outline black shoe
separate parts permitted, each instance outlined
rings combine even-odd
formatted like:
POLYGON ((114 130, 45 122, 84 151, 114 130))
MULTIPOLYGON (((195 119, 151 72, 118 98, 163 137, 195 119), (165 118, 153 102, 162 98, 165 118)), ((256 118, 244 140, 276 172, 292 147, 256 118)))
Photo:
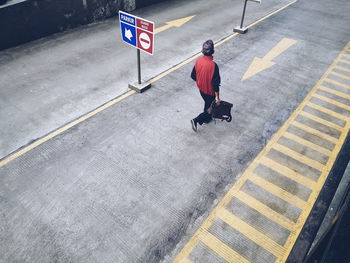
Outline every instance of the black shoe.
POLYGON ((193 131, 195 131, 196 133, 197 129, 197 122, 194 118, 193 120, 192 118, 191 123, 193 131))

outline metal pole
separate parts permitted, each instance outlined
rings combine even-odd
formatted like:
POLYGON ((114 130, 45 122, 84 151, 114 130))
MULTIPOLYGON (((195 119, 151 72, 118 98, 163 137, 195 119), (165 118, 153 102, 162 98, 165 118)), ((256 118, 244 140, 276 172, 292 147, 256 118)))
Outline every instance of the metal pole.
POLYGON ((241 22, 240 28, 243 28, 243 23, 246 9, 247 1, 249 0, 245 0, 243 11, 241 22))
POLYGON ((140 51, 141 50, 137 49, 137 56, 138 72, 138 84, 141 84, 141 68, 140 55, 140 51))

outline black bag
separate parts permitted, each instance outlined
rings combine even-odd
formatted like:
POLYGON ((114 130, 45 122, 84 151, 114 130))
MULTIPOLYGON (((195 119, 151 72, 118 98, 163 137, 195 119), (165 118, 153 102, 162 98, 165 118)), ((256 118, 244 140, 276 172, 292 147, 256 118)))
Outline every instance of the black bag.
POLYGON ((220 103, 218 104, 216 104, 215 100, 214 100, 211 105, 209 109, 208 108, 208 113, 211 114, 212 118, 217 119, 225 120, 228 122, 230 122, 232 120, 231 109, 233 106, 234 105, 230 103, 225 101, 220 101, 220 103))

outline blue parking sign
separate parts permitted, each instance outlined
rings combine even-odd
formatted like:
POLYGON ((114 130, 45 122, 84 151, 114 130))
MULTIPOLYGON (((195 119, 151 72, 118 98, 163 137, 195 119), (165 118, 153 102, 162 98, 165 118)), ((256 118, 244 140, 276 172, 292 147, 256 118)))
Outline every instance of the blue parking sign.
POLYGON ((136 31, 136 27, 122 22, 120 23, 121 29, 121 33, 123 41, 124 41, 129 44, 135 47, 137 46, 136 31))

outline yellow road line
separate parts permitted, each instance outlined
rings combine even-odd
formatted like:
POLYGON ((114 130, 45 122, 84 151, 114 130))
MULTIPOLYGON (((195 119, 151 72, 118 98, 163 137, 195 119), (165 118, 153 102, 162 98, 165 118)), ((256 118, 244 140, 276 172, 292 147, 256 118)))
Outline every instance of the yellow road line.
POLYGON ((219 218, 232 227, 238 231, 258 245, 277 257, 281 256, 284 252, 284 248, 274 241, 265 235, 248 224, 236 216, 225 209, 222 209, 218 214, 218 218, 219 218))
POLYGON ((337 76, 344 79, 350 80, 350 76, 345 75, 334 71, 333 70, 330 74, 337 76))
POLYGON ((251 174, 249 180, 253 183, 259 186, 269 192, 288 203, 301 209, 305 206, 306 202, 298 197, 290 193, 270 182, 254 174, 251 174))
MULTIPOLYGON (((271 159, 266 157, 262 157, 260 160, 260 163, 271 169, 288 178, 310 189, 313 189, 316 184, 316 182, 303 175, 302 175, 287 167, 282 165, 275 161, 271 159)), ((286 134, 285 132, 284 137, 286 134)))
POLYGON ((186 258, 182 259, 180 263, 194 263, 192 261, 186 258))
POLYGON ((296 121, 295 120, 292 124, 292 125, 297 127, 307 132, 322 138, 328 141, 333 143, 337 143, 338 139, 334 137, 319 131, 315 129, 301 123, 296 121))
POLYGON ((238 253, 225 244, 220 240, 210 233, 205 231, 203 231, 199 237, 202 243, 204 244, 228 262, 231 263, 250 263, 250 262, 238 253))
POLYGON ((345 56, 350 58, 350 54, 344 54, 346 53, 342 54, 342 56, 345 56))
POLYGON ((349 64, 350 66, 350 61, 342 59, 339 59, 338 62, 345 63, 345 64, 349 64))
POLYGON ((273 147, 273 149, 277 150, 282 153, 304 164, 320 171, 324 168, 324 165, 317 161, 310 158, 305 155, 299 153, 283 145, 276 143, 273 147))
POLYGON ((345 126, 341 126, 332 122, 326 120, 315 115, 305 111, 301 111, 299 115, 306 117, 314 121, 329 127, 337 130, 341 132, 344 127, 345 126))
POLYGON ((339 91, 337 90, 332 89, 322 86, 320 86, 319 89, 327 92, 338 96, 341 97, 346 98, 344 99, 350 100, 350 95, 339 91))
POLYGON ((19 157, 33 149, 42 144, 73 127, 86 120, 92 117, 98 113, 121 101, 126 98, 135 93, 136 92, 131 90, 107 103, 99 107, 87 114, 82 116, 76 120, 71 122, 43 137, 25 147, 3 159, 0 162, 0 167, 2 167, 10 162, 15 159, 19 157))
POLYGON ((345 72, 349 72, 350 74, 350 69, 348 68, 347 68, 340 66, 337 65, 333 68, 338 69, 345 72))
POLYGON ((278 224, 286 229, 293 232, 295 223, 291 220, 282 215, 256 199, 242 191, 238 191, 234 197, 266 217, 278 224))
POLYGON ((346 105, 346 104, 340 102, 325 96, 326 95, 323 95, 315 93, 313 96, 314 97, 326 102, 327 102, 336 106, 343 109, 350 111, 350 105, 346 105))
POLYGON ((285 137, 299 143, 312 149, 327 156, 331 154, 331 151, 323 147, 311 142, 311 141, 303 139, 303 138, 288 132, 285 132, 283 135, 283 137, 285 137))
POLYGON ((316 104, 310 101, 306 104, 307 106, 322 112, 340 120, 346 121, 344 120, 348 117, 347 116, 324 107, 316 104))
POLYGON ((350 86, 345 84, 338 81, 334 81, 336 80, 326 78, 324 81, 330 83, 334 84, 334 85, 348 89, 350 89, 350 86))

